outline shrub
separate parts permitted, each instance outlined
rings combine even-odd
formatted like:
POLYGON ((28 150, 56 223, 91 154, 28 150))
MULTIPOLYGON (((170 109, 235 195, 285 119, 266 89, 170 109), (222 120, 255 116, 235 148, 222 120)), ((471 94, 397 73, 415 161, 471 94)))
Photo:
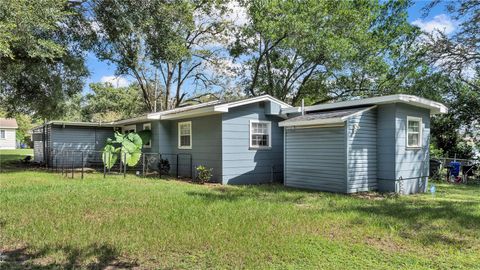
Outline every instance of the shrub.
POLYGON ((213 169, 202 165, 196 167, 197 174, 197 178, 201 184, 202 183, 209 182, 212 176, 212 173, 213 169))
POLYGON ((163 175, 168 175, 171 167, 168 159, 160 159, 158 166, 159 168, 159 172, 163 175))

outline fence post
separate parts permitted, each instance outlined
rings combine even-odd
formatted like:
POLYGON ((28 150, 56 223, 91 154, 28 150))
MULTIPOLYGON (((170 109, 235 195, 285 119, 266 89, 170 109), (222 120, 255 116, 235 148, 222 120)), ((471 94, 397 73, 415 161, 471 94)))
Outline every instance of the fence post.
MULTIPOLYGON (((124 180, 126 177, 126 168, 127 166, 126 162, 124 162, 124 180)), ((126 153, 124 153, 124 161, 126 161, 126 153)))
POLYGON ((65 168, 65 152, 62 152, 62 177, 64 176, 65 168))
POLYGON ((71 152, 71 157, 72 155, 71 162, 72 176, 72 180, 74 177, 74 159, 75 155, 74 153, 76 152, 71 152))
POLYGON ((179 176, 179 154, 177 154, 176 157, 176 177, 178 180, 179 176))
POLYGON ((82 166, 81 171, 81 178, 83 181, 84 177, 84 153, 82 150, 81 155, 81 162, 82 166))
POLYGON ((162 156, 159 152, 158 156, 159 155, 158 165, 159 167, 159 178, 161 178, 162 174, 162 156))
MULTIPOLYGON (((103 170, 104 168, 103 178, 107 177, 106 176, 106 166, 105 162, 103 162, 105 160, 106 160, 105 152, 102 153, 103 170)), ((109 157, 108 164, 110 163, 110 155, 109 157)))
POLYGON ((145 177, 145 153, 142 153, 142 177, 145 177))

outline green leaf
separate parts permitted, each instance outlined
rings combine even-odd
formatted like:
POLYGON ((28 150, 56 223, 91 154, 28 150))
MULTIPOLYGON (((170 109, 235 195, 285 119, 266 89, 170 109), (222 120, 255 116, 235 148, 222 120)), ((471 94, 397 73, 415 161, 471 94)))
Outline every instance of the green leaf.
POLYGON ((104 148, 102 155, 102 160, 104 165, 107 169, 111 169, 114 165, 116 162, 118 158, 118 150, 120 149, 116 149, 113 145, 109 144, 107 144, 104 148))
POLYGON ((151 130, 142 130, 137 133, 140 137, 142 141, 143 142, 145 143, 150 141, 151 140, 152 134, 151 130))
POLYGON ((130 133, 127 135, 127 139, 131 142, 136 146, 141 149, 143 145, 143 142, 141 137, 136 133, 130 133))
POLYGON ((125 137, 126 136, 118 132, 115 132, 115 142, 119 143, 123 143, 125 137))

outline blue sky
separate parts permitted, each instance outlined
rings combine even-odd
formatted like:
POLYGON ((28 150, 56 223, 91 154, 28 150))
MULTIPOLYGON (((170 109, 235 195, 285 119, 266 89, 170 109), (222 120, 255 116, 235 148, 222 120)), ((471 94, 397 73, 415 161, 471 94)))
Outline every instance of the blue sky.
MULTIPOLYGON (((436 6, 429 14, 427 17, 423 17, 422 10, 421 10, 429 1, 416 1, 409 9, 409 22, 418 26, 424 30, 430 32, 436 29, 444 31, 448 34, 455 31, 455 23, 448 15, 443 5, 436 6)), ((112 64, 98 60, 92 53, 87 56, 87 66, 90 72, 90 76, 86 81, 84 88, 84 93, 89 91, 88 85, 92 82, 112 82, 114 86, 126 86, 131 78, 115 77, 115 66, 112 64)))

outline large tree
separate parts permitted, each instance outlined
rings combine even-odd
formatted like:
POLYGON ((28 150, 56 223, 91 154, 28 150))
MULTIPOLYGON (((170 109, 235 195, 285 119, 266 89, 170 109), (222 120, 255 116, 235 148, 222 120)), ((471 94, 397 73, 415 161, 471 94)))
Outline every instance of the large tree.
POLYGON ((33 113, 40 117, 51 118, 61 115, 63 111, 63 101, 83 89, 83 80, 88 73, 83 63, 83 52, 76 41, 69 26, 75 18, 74 6, 66 0, 49 0, 39 1, 17 0, 5 0, 0 2, 0 106, 11 115, 21 112, 26 113, 33 113))
POLYGON ((84 121, 105 122, 135 117, 148 112, 142 98, 142 95, 137 85, 134 84, 127 87, 114 87, 109 83, 93 83, 89 85, 92 92, 87 94, 84 99, 84 104, 81 109, 84 121))
POLYGON ((219 56, 216 51, 221 48, 215 45, 220 42, 221 34, 226 26, 223 16, 226 10, 225 1, 217 0, 176 0, 172 1, 158 0, 139 1, 131 0, 124 1, 116 0, 92 0, 83 5, 85 16, 90 22, 96 41, 95 51, 100 59, 112 62, 117 66, 117 75, 132 76, 142 91, 143 99, 149 111, 153 111, 156 106, 157 101, 162 101, 158 109, 166 109, 178 106, 184 101, 187 93, 183 88, 187 84, 193 88, 195 87, 207 89, 216 83, 214 74, 211 70, 211 66, 216 64, 219 56))
MULTIPOLYGON (((448 35, 439 29, 430 33, 424 33, 421 43, 426 52, 426 58, 432 65, 433 69, 449 80, 449 84, 443 88, 441 101, 447 104, 450 111, 447 115, 434 118, 432 127, 433 142, 446 153, 451 156, 469 157, 473 154, 471 146, 476 146, 480 152, 480 2, 476 0, 469 0, 447 1, 435 0, 425 6, 425 16, 435 6, 443 4, 453 19, 458 22, 456 31, 448 35)), ((438 85, 438 80, 431 80, 429 85, 438 85)))
POLYGON ((409 77, 415 76, 421 69, 420 51, 413 46, 420 31, 407 22, 408 1, 388 1, 380 3, 376 1, 313 1, 245 1, 244 5, 248 11, 249 22, 239 30, 237 41, 231 46, 231 53, 246 67, 241 72, 246 91, 251 95, 267 93, 297 105, 301 98, 306 98, 310 102, 322 102, 332 99, 342 99, 354 96, 370 96, 383 94, 406 83, 409 77))

